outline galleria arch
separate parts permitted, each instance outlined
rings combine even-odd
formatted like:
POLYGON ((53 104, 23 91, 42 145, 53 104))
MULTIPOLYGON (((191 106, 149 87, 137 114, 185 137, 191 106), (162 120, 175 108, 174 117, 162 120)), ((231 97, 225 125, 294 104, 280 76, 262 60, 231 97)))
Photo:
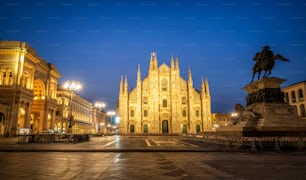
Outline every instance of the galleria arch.
POLYGON ((55 111, 57 103, 56 98, 56 92, 57 82, 60 75, 56 67, 38 56, 34 49, 32 49, 27 43, 16 41, 0 41, 0 72, 2 72, 0 76, 0 111, 6 119, 2 121, 2 131, 0 128, 0 135, 18 135, 20 128, 26 128, 31 129, 32 133, 41 132, 46 131, 51 128, 55 118, 55 111))

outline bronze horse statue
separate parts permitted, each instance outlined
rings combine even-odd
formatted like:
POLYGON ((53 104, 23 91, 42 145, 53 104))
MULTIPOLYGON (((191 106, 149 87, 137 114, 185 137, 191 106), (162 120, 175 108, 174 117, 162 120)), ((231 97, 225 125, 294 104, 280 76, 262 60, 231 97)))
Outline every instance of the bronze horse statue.
POLYGON ((280 60, 289 62, 290 61, 286 58, 278 54, 276 55, 271 51, 269 46, 264 46, 262 51, 261 52, 257 52, 253 59, 256 62, 253 67, 252 83, 254 80, 255 74, 258 73, 258 80, 260 79, 261 71, 264 71, 263 79, 269 76, 270 75, 275 64, 275 60, 280 60))

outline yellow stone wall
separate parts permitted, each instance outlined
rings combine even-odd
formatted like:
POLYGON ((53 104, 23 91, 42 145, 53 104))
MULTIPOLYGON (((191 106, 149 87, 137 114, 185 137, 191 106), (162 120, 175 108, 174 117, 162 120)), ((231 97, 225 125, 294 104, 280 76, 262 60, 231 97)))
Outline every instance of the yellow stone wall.
POLYGON ((286 102, 291 105, 296 107, 297 109, 298 115, 303 118, 306 119, 306 81, 302 81, 288 86, 284 88, 283 88, 282 92, 283 90, 285 97, 285 102, 286 102))
POLYGON ((52 128, 55 119, 56 99, 57 80, 60 76, 56 67, 38 56, 36 52, 27 44, 25 42, 15 41, 0 41, 0 102, 6 105, 7 109, 0 109, 1 113, 5 114, 5 118, 1 128, 3 129, 0 135, 9 134, 10 136, 17 135, 20 131, 21 128, 30 128, 32 133, 37 133, 45 131, 52 128))

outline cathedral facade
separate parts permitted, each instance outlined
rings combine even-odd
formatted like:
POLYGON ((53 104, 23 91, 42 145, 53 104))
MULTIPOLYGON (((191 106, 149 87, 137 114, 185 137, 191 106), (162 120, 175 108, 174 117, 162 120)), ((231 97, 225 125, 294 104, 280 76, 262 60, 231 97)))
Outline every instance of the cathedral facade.
POLYGON ((138 64, 137 80, 136 87, 129 92, 127 78, 123 79, 121 76, 118 111, 120 118, 120 133, 123 134, 137 133, 142 134, 177 134, 198 133, 212 131, 211 108, 211 101, 208 81, 202 79, 201 90, 198 90, 193 87, 193 82, 190 67, 188 70, 188 79, 187 81, 180 76, 180 71, 178 59, 171 58, 171 65, 170 67, 163 63, 162 65, 158 66, 158 63, 156 53, 151 53, 148 75, 141 81, 141 76, 140 67, 138 64))

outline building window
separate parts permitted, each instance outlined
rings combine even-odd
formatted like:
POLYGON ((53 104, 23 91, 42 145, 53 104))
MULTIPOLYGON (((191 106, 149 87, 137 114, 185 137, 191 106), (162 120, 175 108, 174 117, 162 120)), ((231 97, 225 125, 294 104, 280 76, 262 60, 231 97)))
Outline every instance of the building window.
POLYGON ((148 104, 148 99, 149 98, 145 97, 143 99, 143 104, 148 104))
POLYGON ((147 117, 147 110, 144 110, 144 117, 147 117))
POLYGON ((13 72, 10 72, 9 75, 9 85, 13 85, 14 81, 13 76, 13 72))
POLYGON ((301 104, 300 107, 300 115, 302 116, 306 116, 305 109, 305 108, 304 104, 301 104))
POLYGON ((0 85, 13 85, 14 82, 13 73, 12 71, 2 71, 0 80, 0 82, 1 80, 0 85))
POLYGON ((167 100, 165 99, 163 99, 163 107, 167 107, 167 100))
POLYGON ((182 104, 187 104, 187 102, 186 97, 182 97, 182 104))
POLYGON ((292 91, 291 94, 291 99, 292 103, 295 103, 296 102, 296 98, 295 91, 292 91))
POLYGON ((183 117, 186 117, 186 110, 183 110, 182 113, 183 117))
POLYGON ((162 91, 167 91, 167 80, 163 79, 162 82, 162 91))
POLYGON ((302 89, 299 89, 298 92, 299 101, 303 101, 304 100, 303 96, 303 92, 302 89))
POLYGON ((197 111, 196 109, 196 117, 197 117, 201 116, 198 114, 200 114, 198 109, 197 111))
POLYGON ((130 113, 131 117, 134 117, 134 110, 131 110, 130 113))

